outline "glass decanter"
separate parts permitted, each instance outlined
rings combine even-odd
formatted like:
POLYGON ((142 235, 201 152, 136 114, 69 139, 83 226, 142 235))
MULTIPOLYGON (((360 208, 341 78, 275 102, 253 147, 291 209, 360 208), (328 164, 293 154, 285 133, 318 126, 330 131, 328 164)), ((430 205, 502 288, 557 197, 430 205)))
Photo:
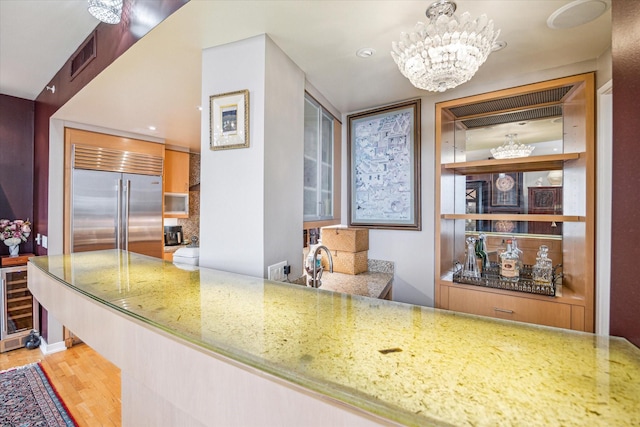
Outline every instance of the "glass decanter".
POLYGON ((512 236, 512 249, 516 254, 518 257, 518 265, 519 271, 523 271, 523 258, 524 252, 520 249, 519 249, 516 236, 512 236))
POLYGON ((476 239, 473 237, 468 237, 466 240, 467 246, 465 262, 463 268, 462 275, 466 277, 476 278, 480 278, 481 275, 476 258, 476 252, 475 247, 476 239))
POLYGON ((553 278, 553 271, 552 260, 548 256, 548 247, 545 245, 541 245, 537 254, 536 263, 533 267, 532 274, 534 282, 538 285, 547 286, 551 286, 553 278))

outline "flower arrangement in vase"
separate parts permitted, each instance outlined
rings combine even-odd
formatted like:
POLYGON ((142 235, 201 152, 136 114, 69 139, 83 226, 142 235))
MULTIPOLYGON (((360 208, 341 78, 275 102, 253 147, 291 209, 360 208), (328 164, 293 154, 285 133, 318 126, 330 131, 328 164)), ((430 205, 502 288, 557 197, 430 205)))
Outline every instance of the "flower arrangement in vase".
POLYGON ((26 221, 17 219, 12 221, 5 219, 0 219, 0 239, 10 248, 10 255, 17 256, 19 251, 19 243, 26 242, 31 232, 31 224, 28 219, 26 221))

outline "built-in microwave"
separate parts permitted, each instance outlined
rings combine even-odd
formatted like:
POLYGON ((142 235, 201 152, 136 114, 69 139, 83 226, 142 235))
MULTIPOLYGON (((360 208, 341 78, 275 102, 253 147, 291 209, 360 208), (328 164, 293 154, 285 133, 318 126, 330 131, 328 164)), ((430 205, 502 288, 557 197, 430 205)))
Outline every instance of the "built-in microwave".
POLYGON ((189 213, 189 193, 164 193, 164 217, 180 217, 184 218, 188 217, 189 213))

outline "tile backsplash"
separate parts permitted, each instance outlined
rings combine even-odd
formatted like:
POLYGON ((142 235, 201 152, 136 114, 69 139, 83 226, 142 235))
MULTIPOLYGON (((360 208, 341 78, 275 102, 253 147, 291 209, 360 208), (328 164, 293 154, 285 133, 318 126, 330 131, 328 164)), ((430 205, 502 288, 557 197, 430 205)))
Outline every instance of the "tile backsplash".
POLYGON ((200 153, 189 153, 189 184, 190 188, 189 195, 189 218, 179 218, 177 224, 182 226, 183 230, 184 240, 190 242, 191 236, 196 236, 200 237, 199 227, 200 221, 200 193, 199 189, 200 179, 200 153))

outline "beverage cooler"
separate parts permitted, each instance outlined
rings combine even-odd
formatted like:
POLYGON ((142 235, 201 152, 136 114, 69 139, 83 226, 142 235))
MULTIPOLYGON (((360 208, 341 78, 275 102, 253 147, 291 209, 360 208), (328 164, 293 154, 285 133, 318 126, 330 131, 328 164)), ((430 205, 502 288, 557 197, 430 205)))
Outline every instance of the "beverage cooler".
POLYGON ((31 331, 38 328, 38 317, 39 307, 37 302, 33 297, 27 287, 27 261, 29 256, 34 256, 30 254, 16 257, 3 257, 0 270, 1 285, 0 304, 2 311, 0 319, 0 353, 24 347, 31 331))

